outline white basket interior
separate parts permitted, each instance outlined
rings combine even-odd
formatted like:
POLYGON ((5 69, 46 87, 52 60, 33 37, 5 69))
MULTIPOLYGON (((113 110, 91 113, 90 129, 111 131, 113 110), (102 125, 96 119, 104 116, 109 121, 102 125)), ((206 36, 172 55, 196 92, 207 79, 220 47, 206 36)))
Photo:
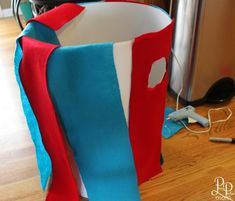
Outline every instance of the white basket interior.
POLYGON ((59 40, 63 46, 67 46, 74 45, 95 43, 112 42, 117 42, 133 40, 136 37, 146 33, 159 31, 171 23, 171 19, 167 13, 161 9, 157 7, 140 4, 136 3, 118 2, 100 2, 98 3, 92 3, 84 4, 85 8, 83 12, 80 15, 57 31, 57 35, 59 40))

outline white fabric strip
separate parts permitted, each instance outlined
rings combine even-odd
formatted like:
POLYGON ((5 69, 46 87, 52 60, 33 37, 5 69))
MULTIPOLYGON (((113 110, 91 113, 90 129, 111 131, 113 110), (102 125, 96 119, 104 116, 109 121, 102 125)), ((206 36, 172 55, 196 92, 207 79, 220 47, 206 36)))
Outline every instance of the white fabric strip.
POLYGON ((128 127, 129 123, 129 103, 130 99, 131 83, 132 62, 132 41, 125 41, 127 42, 115 43, 114 44, 113 49, 114 61, 118 80, 122 103, 123 108, 127 124, 128 127))
POLYGON ((86 189, 84 183, 80 174, 78 175, 80 175, 80 179, 81 183, 80 190, 81 196, 85 198, 88 198, 87 190, 86 189))

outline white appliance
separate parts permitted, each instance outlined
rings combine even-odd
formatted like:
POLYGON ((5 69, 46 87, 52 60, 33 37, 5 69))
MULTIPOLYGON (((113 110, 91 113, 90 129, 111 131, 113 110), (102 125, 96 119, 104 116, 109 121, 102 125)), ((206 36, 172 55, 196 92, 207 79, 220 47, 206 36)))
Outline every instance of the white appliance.
POLYGON ((235 75, 235 0, 174 0, 172 8, 172 16, 176 19, 173 47, 175 54, 181 64, 181 68, 177 63, 176 59, 172 56, 171 68, 170 91, 177 96, 182 86, 182 80, 183 82, 183 90, 180 99, 183 104, 199 105, 205 102, 222 102, 229 99, 234 96, 235 87, 234 83, 235 75))

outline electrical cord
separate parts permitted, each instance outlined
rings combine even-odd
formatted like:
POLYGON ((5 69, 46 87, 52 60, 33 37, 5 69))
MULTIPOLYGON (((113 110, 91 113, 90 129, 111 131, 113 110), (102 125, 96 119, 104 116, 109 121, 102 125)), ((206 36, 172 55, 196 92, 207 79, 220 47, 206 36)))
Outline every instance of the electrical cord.
MULTIPOLYGON (((212 124, 217 123, 227 122, 231 117, 233 115, 232 110, 228 107, 222 107, 218 108, 212 108, 208 110, 208 115, 207 113, 209 124, 209 128, 205 130, 193 130, 188 127, 181 119, 180 122, 185 128, 187 130, 192 133, 197 134, 207 133, 211 130, 212 126, 212 124), (221 110, 225 111, 226 109, 229 113, 225 119, 221 119, 216 121, 212 121, 211 118, 211 112, 214 111, 219 111, 221 110)), ((180 70, 183 74, 181 81, 181 84, 180 89, 177 95, 176 104, 176 111, 179 110, 179 99, 181 94, 183 90, 184 84, 184 73, 183 68, 176 55, 173 48, 171 48, 171 50, 172 54, 175 59, 180 70)))
POLYGON ((13 17, 15 17, 15 0, 11 0, 11 6, 13 17))
POLYGON ((228 107, 222 107, 218 108, 213 108, 208 110, 208 114, 207 117, 208 115, 209 128, 205 130, 193 130, 188 127, 181 119, 180 122, 186 129, 187 130, 190 132, 197 134, 201 134, 210 132, 211 128, 212 128, 212 124, 217 123, 227 122, 231 117, 233 113, 232 112, 230 108, 228 107), (229 112, 228 116, 224 119, 221 119, 216 121, 212 121, 211 118, 211 112, 214 111, 219 111, 221 110, 225 110, 223 111, 227 110, 229 112))
POLYGON ((179 99, 181 94, 183 90, 184 84, 184 80, 183 80, 185 75, 185 71, 183 71, 183 69, 182 65, 179 61, 172 47, 171 50, 171 51, 177 63, 180 70, 183 74, 181 81, 181 83, 180 87, 181 87, 177 95, 176 104, 176 112, 179 108, 179 99))
POLYGON ((21 1, 22 0, 16 0, 16 4, 15 17, 18 24, 21 30, 25 29, 24 28, 21 22, 21 20, 19 14, 19 9, 21 1))
POLYGON ((13 16, 15 19, 17 23, 21 30, 25 29, 24 28, 21 21, 19 14, 19 11, 21 0, 11 0, 11 7, 13 16))

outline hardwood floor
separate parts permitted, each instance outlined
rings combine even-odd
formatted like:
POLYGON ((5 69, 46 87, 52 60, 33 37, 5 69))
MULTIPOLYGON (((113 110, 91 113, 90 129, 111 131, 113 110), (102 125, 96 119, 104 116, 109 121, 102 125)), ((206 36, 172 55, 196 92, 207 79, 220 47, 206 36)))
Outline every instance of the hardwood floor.
MULTIPOLYGON (((217 200, 211 195, 211 191, 215 189, 214 178, 220 176, 224 178, 226 182, 231 182, 235 187, 235 146, 232 144, 224 144, 212 143, 207 140, 209 136, 235 137, 235 115, 230 119, 227 123, 214 124, 209 134, 201 134, 197 135, 191 134, 184 129, 168 140, 163 139, 163 151, 164 159, 163 172, 140 186, 141 197, 143 201, 204 201, 217 200)), ((45 195, 40 188, 39 182, 39 178, 36 164, 34 148, 30 138, 21 106, 18 87, 15 80, 13 64, 13 57, 15 45, 15 39, 20 32, 13 19, 0 19, 0 103, 0 201, 41 201, 45 200, 45 195)), ((208 109, 212 107, 219 107, 222 105, 205 105, 196 109, 199 113, 206 116, 208 109)), ((212 113, 213 120, 224 118, 225 112, 212 113)), ((169 96, 167 99, 167 106, 174 106, 175 100, 169 96)), ((235 97, 228 105, 235 114, 235 97)), ((194 129, 201 128, 197 125, 192 125, 194 129)), ((235 195, 230 198, 235 199, 235 195)))

